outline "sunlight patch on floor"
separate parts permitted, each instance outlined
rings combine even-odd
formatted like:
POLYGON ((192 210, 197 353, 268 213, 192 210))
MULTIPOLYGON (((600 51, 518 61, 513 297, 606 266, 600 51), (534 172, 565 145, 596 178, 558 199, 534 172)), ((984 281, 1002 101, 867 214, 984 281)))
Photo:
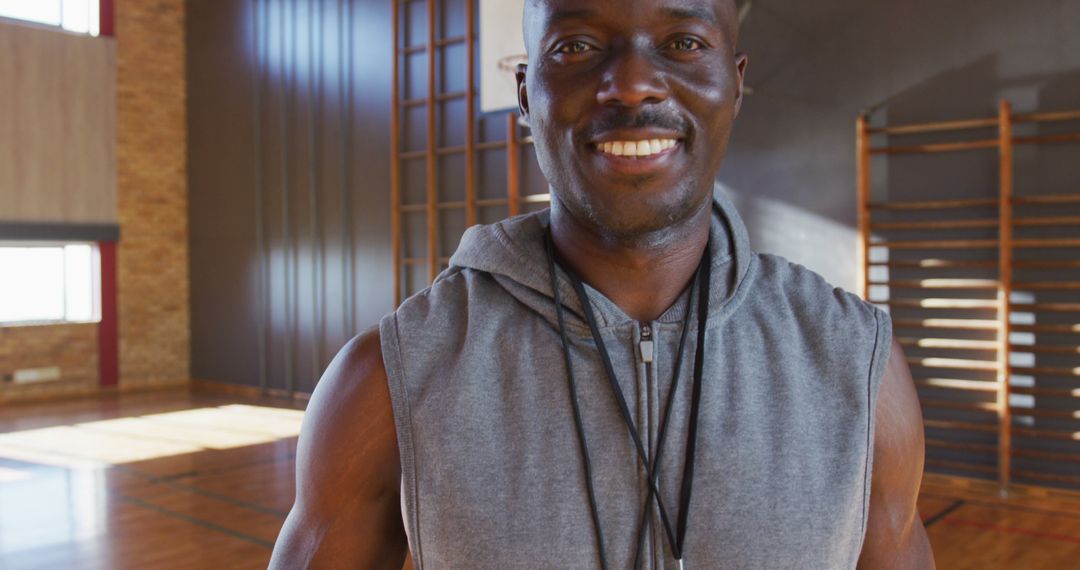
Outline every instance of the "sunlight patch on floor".
POLYGON ((88 422, 0 434, 0 458, 71 468, 93 468, 148 460, 208 450, 223 450, 266 443, 298 436, 304 411, 247 405, 220 406, 88 422))

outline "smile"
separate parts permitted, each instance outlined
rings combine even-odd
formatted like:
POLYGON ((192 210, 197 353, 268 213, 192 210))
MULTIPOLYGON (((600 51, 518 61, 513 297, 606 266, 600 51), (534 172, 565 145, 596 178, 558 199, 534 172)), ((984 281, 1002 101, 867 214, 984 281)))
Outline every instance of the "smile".
POLYGON ((654 139, 634 141, 614 141, 597 143, 596 147, 601 153, 615 156, 631 158, 642 157, 647 157, 661 153, 671 149, 678 145, 678 140, 667 138, 662 139, 654 139))

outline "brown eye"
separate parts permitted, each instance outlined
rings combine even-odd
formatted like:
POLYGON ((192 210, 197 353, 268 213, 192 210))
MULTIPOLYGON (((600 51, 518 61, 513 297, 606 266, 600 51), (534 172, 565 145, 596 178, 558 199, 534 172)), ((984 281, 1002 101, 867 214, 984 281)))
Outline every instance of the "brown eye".
POLYGON ((558 53, 571 55, 584 53, 592 48, 588 44, 582 41, 570 41, 559 46, 556 51, 558 53))
POLYGON ((680 51, 694 51, 702 48, 703 46, 701 42, 692 38, 687 37, 675 40, 670 44, 671 48, 680 51))

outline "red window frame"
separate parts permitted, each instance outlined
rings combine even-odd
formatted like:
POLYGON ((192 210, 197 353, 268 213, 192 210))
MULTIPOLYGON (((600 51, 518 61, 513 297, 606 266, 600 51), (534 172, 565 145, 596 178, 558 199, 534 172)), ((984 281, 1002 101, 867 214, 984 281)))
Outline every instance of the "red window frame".
POLYGON ((112 37, 115 35, 114 24, 114 0, 100 0, 99 9, 99 35, 105 37, 112 37))

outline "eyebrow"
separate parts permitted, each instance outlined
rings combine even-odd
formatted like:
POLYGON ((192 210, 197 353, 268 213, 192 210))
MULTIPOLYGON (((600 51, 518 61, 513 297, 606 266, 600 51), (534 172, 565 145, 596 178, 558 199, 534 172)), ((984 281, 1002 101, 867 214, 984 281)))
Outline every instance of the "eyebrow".
POLYGON ((706 22, 715 26, 719 26, 719 23, 713 11, 702 7, 683 8, 673 7, 667 7, 662 9, 665 15, 668 19, 679 20, 701 20, 706 22))
POLYGON ((578 10, 560 10, 556 11, 549 16, 547 23, 548 26, 553 26, 569 20, 584 20, 589 19, 595 15, 594 11, 586 9, 580 9, 578 10))

